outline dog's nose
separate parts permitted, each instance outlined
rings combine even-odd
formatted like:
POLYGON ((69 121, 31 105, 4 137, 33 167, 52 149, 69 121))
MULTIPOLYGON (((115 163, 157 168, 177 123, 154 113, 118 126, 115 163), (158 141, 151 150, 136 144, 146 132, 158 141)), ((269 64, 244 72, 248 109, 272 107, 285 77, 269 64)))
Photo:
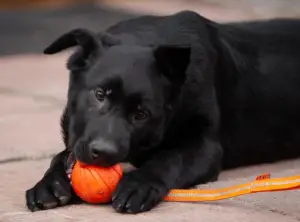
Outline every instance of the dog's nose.
POLYGON ((94 159, 98 159, 100 158, 104 160, 108 160, 116 155, 117 155, 117 150, 115 145, 111 142, 107 141, 103 139, 99 139, 92 141, 89 145, 91 156, 94 159))

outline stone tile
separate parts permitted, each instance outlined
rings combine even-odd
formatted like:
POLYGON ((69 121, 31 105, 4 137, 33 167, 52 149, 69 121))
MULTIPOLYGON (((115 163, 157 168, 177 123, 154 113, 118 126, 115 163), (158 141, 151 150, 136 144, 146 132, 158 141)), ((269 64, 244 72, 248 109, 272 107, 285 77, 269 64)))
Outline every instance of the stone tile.
MULTIPOLYGON (((180 203, 164 202, 150 212, 134 215, 122 215, 117 213, 108 205, 96 206, 84 204, 64 207, 51 210, 32 213, 26 209, 24 195, 25 190, 32 186, 40 179, 44 172, 48 167, 50 159, 38 161, 26 161, 15 163, 1 164, 0 167, 1 180, 0 185, 0 199, 1 203, 0 214, 0 222, 33 221, 46 221, 71 222, 75 221, 86 222, 107 221, 112 222, 116 221, 131 222, 137 222, 142 221, 151 222, 166 222, 170 221, 175 222, 196 221, 241 222, 239 221, 249 222, 256 221, 267 222, 271 221, 276 222, 286 221, 293 222, 299 221, 300 215, 299 209, 300 191, 273 192, 249 195, 222 201, 206 203, 180 203)), ((211 187, 223 187, 232 184, 237 184, 252 179, 253 176, 241 179, 241 175, 242 171, 235 171, 236 177, 229 181, 220 181, 210 184, 211 187)), ((278 176, 285 176, 291 174, 299 174, 299 170, 293 169, 276 172, 278 176)))
POLYGON ((2 57, 0 61, 1 72, 0 73, 0 139, 0 161, 4 161, 8 159, 16 159, 24 157, 35 158, 55 153, 63 148, 60 132, 60 127, 59 123, 61 114, 64 106, 67 88, 68 74, 65 65, 66 54, 52 56, 34 55, 2 57))
POLYGON ((27 113, 7 116, 4 118, 0 118, 0 143, 1 147, 0 152, 0 161, 25 157, 32 158, 47 156, 57 152, 64 148, 63 143, 61 138, 59 121, 62 110, 57 108, 58 109, 53 109, 42 111, 31 111, 27 113))
MULTIPOLYGON (((282 192, 269 192, 259 193, 232 198, 230 201, 224 200, 217 203, 223 206, 238 206, 247 208, 249 207, 253 207, 258 210, 267 210, 279 214, 283 215, 287 215, 292 218, 300 219, 300 214, 299 207, 294 206, 300 206, 300 189, 297 190, 294 190, 282 192)), ((296 159, 294 160, 284 161, 271 164, 263 164, 254 166, 239 168, 227 171, 222 172, 219 179, 221 182, 205 184, 205 185, 198 186, 196 187, 204 189, 211 188, 222 188, 253 181, 258 175, 266 173, 270 173, 272 178, 289 177, 289 176, 300 175, 300 159, 296 159)))
MULTIPOLYGON (((45 101, 41 99, 37 99, 33 97, 24 96, 21 94, 22 95, 17 95, 13 93, 4 93, 0 91, 0 121, 4 119, 5 118, 9 118, 16 115, 21 114, 25 114, 41 112, 51 109, 57 109, 59 105, 58 103, 54 103, 54 104, 48 101, 45 101)), ((61 107, 63 106, 62 102, 61 107)))
POLYGON ((0 60, 1 73, 0 71, 0 93, 4 91, 5 92, 27 96, 33 96, 38 99, 53 102, 65 101, 66 96, 68 77, 68 72, 65 66, 68 53, 59 54, 50 56, 42 55, 25 55, 2 57, 0 60))
POLYGON ((106 205, 102 206, 82 205, 72 206, 60 208, 54 210, 44 211, 32 213, 28 211, 25 205, 25 199, 24 192, 35 184, 42 176, 49 165, 50 159, 38 161, 27 161, 14 163, 2 164, 0 166, 1 181, 0 184, 0 199, 1 203, 0 214, 0 222, 17 221, 78 221, 116 221, 121 220, 125 222, 128 221, 136 222, 141 221, 154 221, 150 218, 148 218, 143 214, 136 216, 127 215, 123 216, 115 212, 111 207, 106 205))

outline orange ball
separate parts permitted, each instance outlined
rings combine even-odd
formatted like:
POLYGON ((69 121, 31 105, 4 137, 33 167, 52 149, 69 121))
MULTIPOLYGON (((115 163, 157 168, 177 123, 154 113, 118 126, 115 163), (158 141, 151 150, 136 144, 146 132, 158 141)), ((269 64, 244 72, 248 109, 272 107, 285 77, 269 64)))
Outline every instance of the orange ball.
POLYGON ((74 166, 71 178, 72 186, 75 192, 80 198, 88 203, 96 204, 103 203, 107 203, 111 201, 113 191, 116 189, 118 183, 122 177, 123 173, 121 165, 117 164, 111 167, 106 168, 102 167, 87 165, 82 164, 77 161, 74 166))

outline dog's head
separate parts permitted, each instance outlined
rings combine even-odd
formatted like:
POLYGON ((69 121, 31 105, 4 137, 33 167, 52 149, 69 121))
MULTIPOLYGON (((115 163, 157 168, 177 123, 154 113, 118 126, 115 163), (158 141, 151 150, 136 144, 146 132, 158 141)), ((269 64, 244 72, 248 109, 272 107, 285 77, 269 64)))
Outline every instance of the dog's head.
POLYGON ((108 166, 126 160, 140 151, 151 149, 161 142, 167 122, 172 112, 172 102, 185 78, 185 72, 189 62, 190 48, 185 46, 169 46, 147 47, 121 44, 118 40, 108 34, 97 35, 87 30, 81 29, 76 29, 65 34, 52 43, 45 51, 46 54, 53 54, 72 46, 78 46, 78 50, 70 57, 67 66, 71 72, 69 87, 67 107, 69 120, 68 129, 68 143, 77 159, 87 163, 108 166))

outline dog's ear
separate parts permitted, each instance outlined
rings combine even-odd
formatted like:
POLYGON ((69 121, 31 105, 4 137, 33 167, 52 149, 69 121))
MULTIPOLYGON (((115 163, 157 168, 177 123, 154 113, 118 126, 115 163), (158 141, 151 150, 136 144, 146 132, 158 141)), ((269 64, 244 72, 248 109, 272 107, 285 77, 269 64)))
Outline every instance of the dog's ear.
POLYGON ((160 46, 154 50, 154 56, 157 63, 163 74, 164 75, 171 81, 177 84, 181 84, 184 82, 185 78, 185 73, 188 66, 190 62, 190 58, 191 50, 190 46, 160 46))
POLYGON ((79 50, 72 55, 69 60, 67 66, 70 70, 74 70, 83 69, 87 67, 92 56, 94 56, 100 53, 102 48, 101 42, 94 32, 84 29, 75 29, 68 32, 61 36, 57 39, 44 50, 44 54, 54 54, 71 47, 76 46, 80 46, 79 50))

